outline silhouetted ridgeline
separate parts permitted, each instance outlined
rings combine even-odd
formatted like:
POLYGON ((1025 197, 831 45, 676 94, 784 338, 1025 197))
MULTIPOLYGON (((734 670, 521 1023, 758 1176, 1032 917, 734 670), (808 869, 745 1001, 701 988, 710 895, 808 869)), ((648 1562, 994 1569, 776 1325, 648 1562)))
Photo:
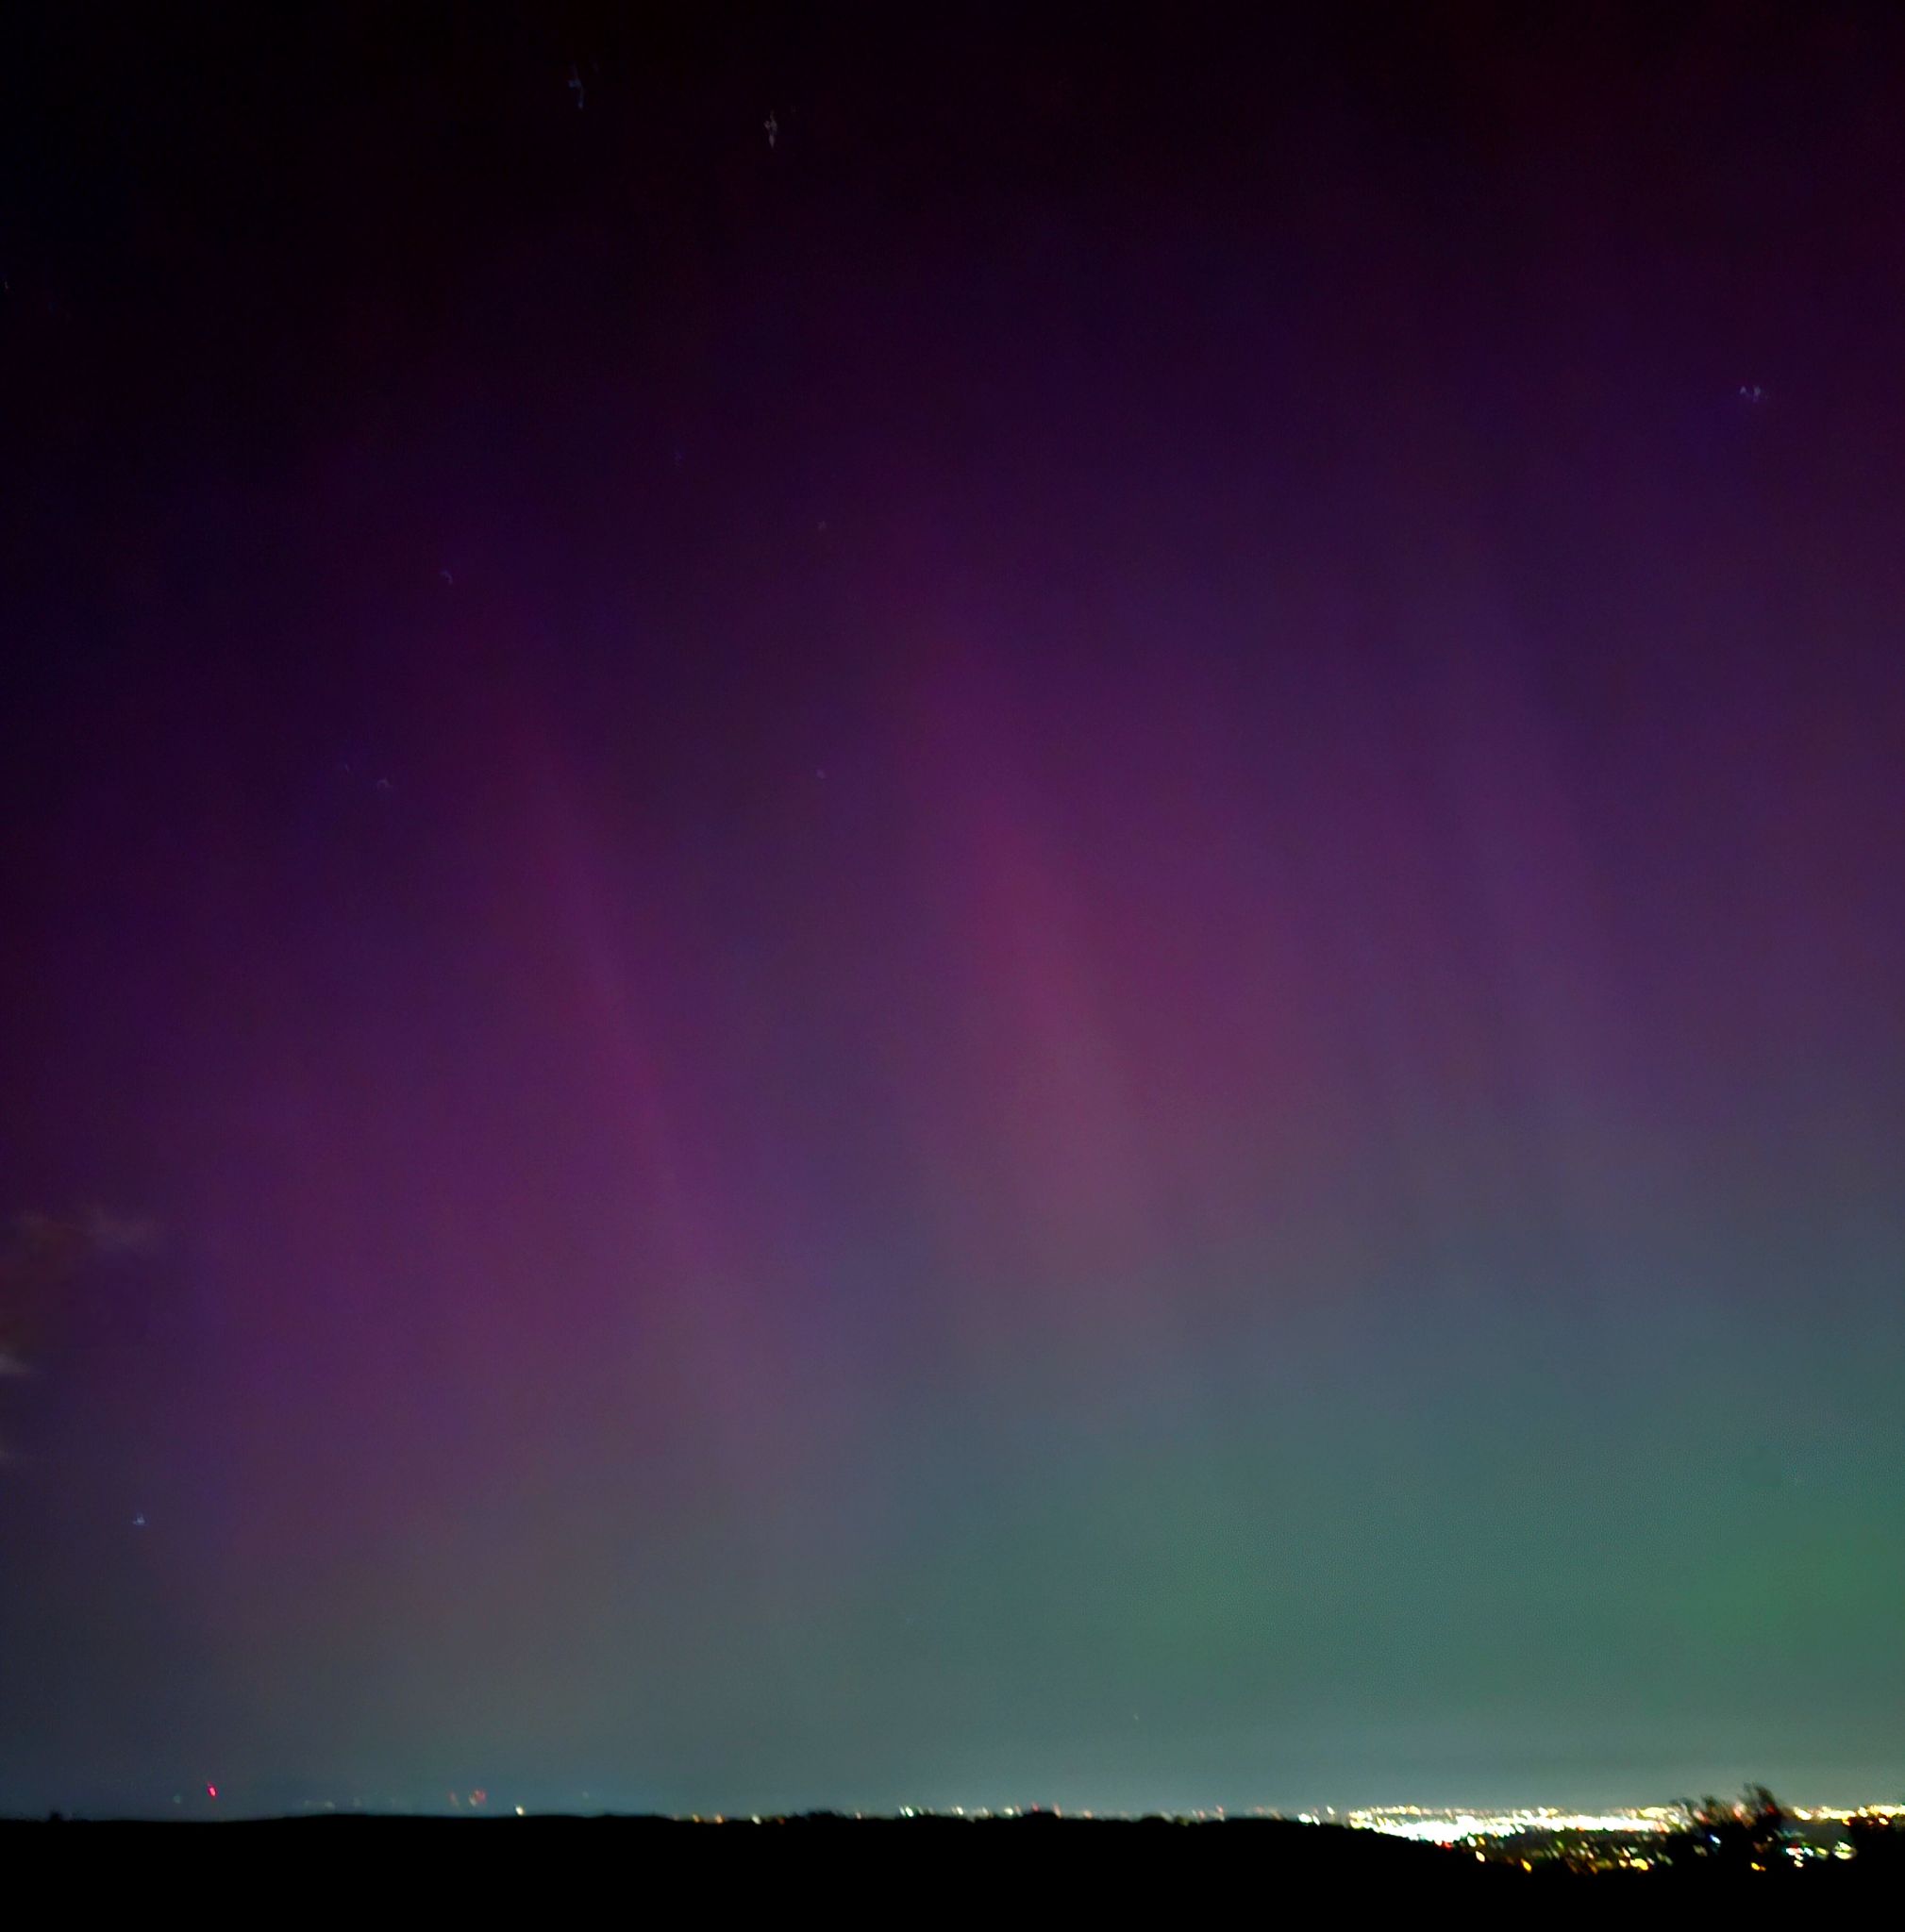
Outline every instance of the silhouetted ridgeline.
POLYGON ((1518 1863, 1338 1826, 1253 1819, 1203 1823, 1088 1820, 1032 1813, 1015 1818, 857 1819, 820 1814, 760 1822, 695 1823, 658 1818, 413 1818, 337 1814, 280 1821, 210 1823, 16 1822, 0 1824, 0 1852, 12 1877, 54 1883, 75 1908, 154 1900, 153 1886, 190 1885, 194 1907, 249 1902, 261 1910, 336 1889, 373 1888, 386 1904, 541 1898, 546 1910, 572 1890, 692 1881, 703 1908, 747 1904, 765 1887, 821 1885, 830 1908, 860 1900, 867 1906, 944 1899, 963 1886, 1011 1882, 1032 1902, 1041 1884, 1062 1885, 1073 1906, 1095 1892, 1128 1905, 1166 1887, 1179 1920, 1209 1886, 1212 1913, 1237 1884, 1270 1889, 1269 1895, 1482 1893, 1530 1900, 1559 1886, 1614 1893, 1706 1891, 1746 1884, 1805 1909, 1853 1894, 1897 1890, 1904 1866, 1890 1837, 1854 1859, 1750 1873, 1731 1859, 1663 1861, 1647 1873, 1578 1874, 1557 1864, 1524 1871, 1518 1863))

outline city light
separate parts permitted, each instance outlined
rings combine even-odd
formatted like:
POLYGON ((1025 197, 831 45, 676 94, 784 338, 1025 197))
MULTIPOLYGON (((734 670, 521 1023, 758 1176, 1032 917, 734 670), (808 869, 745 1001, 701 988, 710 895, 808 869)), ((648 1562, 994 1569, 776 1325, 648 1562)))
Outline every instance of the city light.
MULTIPOLYGON (((1476 1840, 1509 1838, 1531 1832, 1655 1835, 1679 1828, 1685 1816, 1677 1807, 1650 1807, 1623 1811, 1578 1813, 1537 1807, 1502 1811, 1434 1810, 1411 1806, 1357 1810, 1344 1814, 1342 1822, 1352 1828, 1370 1830, 1386 1835, 1440 1843, 1472 1842, 1476 1840)), ((1303 1814, 1302 1822, 1314 1822, 1312 1814, 1303 1814)))

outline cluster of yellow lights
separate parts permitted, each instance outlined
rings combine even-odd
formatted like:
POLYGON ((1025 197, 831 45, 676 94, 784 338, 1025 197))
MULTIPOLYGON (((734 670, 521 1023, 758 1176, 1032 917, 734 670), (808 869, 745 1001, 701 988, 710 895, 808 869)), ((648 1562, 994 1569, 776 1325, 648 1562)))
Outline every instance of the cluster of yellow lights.
MULTIPOLYGON (((1396 1837, 1447 1844, 1507 1838, 1528 1833, 1663 1834, 1682 1829, 1687 1814, 1679 1806, 1653 1806, 1602 1813, 1579 1813, 1543 1807, 1525 1807, 1508 1811, 1451 1810, 1404 1806, 1339 1812, 1333 1809, 1295 1813, 1296 1821, 1310 1825, 1328 1822, 1396 1837)), ((1905 1803, 1838 1807, 1788 1807, 1788 1815, 1797 1823, 1847 1824, 1858 1819, 1905 1820, 1905 1803)), ((1026 1815, 1022 1807, 929 1808, 902 1805, 898 1817, 1014 1818, 1026 1815)), ((1173 1814, 1178 1823, 1220 1820, 1228 1815, 1222 1807, 1173 1814)), ((692 1823, 737 1823, 725 1815, 696 1815, 692 1823)), ((1255 1807, 1252 1815, 1270 1818, 1280 1814, 1255 1807)), ((755 1814, 748 1823, 784 1822, 755 1814)), ((1084 1809, 1072 1815, 1090 1820, 1095 1813, 1084 1809)), ((512 1807, 519 1818, 526 1813, 521 1805, 512 1807)), ((1065 1815, 1059 1807, 1050 1807, 1053 1817, 1065 1815)), ((858 1820, 867 1815, 858 1811, 849 1814, 858 1820)))
MULTIPOLYGON (((1326 1814, 1352 1827, 1405 1838, 1445 1843, 1511 1837, 1528 1833, 1569 1832, 1633 1835, 1668 1833, 1684 1827, 1686 1814, 1679 1806, 1653 1806, 1603 1813, 1577 1813, 1541 1807, 1498 1811, 1443 1810, 1413 1807, 1395 1807, 1326 1814)), ((1791 1808, 1788 1815, 1796 1822, 1846 1824, 1858 1818, 1905 1819, 1905 1805, 1870 1804, 1852 1807, 1821 1807, 1791 1808)), ((1303 1813, 1299 1822, 1320 1823, 1319 1814, 1303 1813)))
POLYGON ((1465 1841, 1479 1838, 1503 1838, 1529 1832, 1662 1833, 1683 1824, 1684 1814, 1676 1807, 1650 1807, 1606 1813, 1577 1813, 1541 1807, 1528 1807, 1506 1811, 1461 1811, 1398 1807, 1353 1811, 1343 1815, 1343 1822, 1353 1828, 1437 1842, 1465 1841))

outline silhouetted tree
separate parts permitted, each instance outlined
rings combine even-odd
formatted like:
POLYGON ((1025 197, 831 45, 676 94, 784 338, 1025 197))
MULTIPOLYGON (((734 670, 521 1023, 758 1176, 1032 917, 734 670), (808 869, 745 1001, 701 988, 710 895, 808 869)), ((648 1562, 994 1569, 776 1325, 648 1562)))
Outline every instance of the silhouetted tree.
POLYGON ((1861 1871, 1896 1874, 1905 1869, 1905 1820, 1863 1814, 1850 1820, 1847 1826, 1847 1838, 1861 1871))
POLYGON ((1790 1824, 1786 1813, 1767 1787, 1749 1784, 1740 1800, 1730 1803, 1712 1796, 1682 1803, 1687 1824, 1668 1846, 1669 1855, 1677 1864, 1708 1865, 1715 1869, 1771 1871, 1783 1863, 1782 1851, 1790 1824))

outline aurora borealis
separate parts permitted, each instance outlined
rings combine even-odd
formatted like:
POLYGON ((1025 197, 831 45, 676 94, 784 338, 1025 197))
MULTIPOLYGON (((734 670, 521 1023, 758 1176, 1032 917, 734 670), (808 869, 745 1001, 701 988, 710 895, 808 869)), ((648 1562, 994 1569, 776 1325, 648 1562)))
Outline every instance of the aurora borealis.
POLYGON ((1576 26, 1488 8, 1370 12, 1239 46, 1191 24, 791 22, 482 9, 102 27, 30 8, 0 152, 0 411, 10 425, 0 530, 0 1215, 110 1213, 158 1235, 78 1267, 0 1398, 0 1810, 160 1810, 213 1782, 238 1809, 356 1797, 662 1808, 1651 1802, 1760 1776, 1802 1802, 1899 1795, 1905 1716, 1905 391, 1900 29, 1879 9, 1614 9, 1576 26))

